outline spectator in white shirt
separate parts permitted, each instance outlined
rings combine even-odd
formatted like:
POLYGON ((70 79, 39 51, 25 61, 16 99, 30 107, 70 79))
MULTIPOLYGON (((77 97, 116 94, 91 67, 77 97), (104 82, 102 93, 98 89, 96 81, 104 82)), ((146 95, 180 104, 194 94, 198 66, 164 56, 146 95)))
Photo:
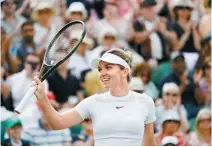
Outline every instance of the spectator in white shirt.
POLYGON ((98 40, 99 46, 97 46, 97 47, 93 49, 92 54, 92 58, 93 58, 101 57, 102 54, 107 51, 116 46, 117 31, 112 27, 110 26, 106 26, 108 27, 104 27, 102 31, 98 37, 98 40))
POLYGON ((94 38, 98 38, 103 28, 107 26, 113 27, 117 32, 117 41, 122 45, 122 49, 124 46, 124 48, 128 47, 127 40, 126 42, 127 36, 127 31, 129 27, 129 21, 128 21, 124 19, 119 17, 118 14, 118 3, 114 0, 106 0, 105 2, 105 6, 103 11, 104 17, 104 18, 100 20, 94 25, 93 24, 92 30, 91 32, 94 38))
POLYGON ((79 2, 73 2, 73 4, 72 2, 66 12, 66 21, 73 21, 78 20, 85 21, 87 18, 87 11, 83 3, 79 2))
MULTIPOLYGON (((79 79, 81 78, 81 73, 86 70, 91 69, 91 68, 90 64, 92 59, 91 58, 91 51, 88 50, 89 45, 92 45, 93 43, 93 41, 89 38, 86 35, 83 40, 74 54, 70 57, 68 67, 75 76, 79 79)), ((77 37, 81 36, 76 34, 80 33, 77 31, 73 31, 75 32, 72 32, 72 38, 77 37)), ((77 39, 79 39, 78 37, 77 39)))
MULTIPOLYGON (((40 68, 41 64, 40 65, 41 61, 40 58, 37 54, 33 53, 29 53, 26 57, 24 65, 24 69, 22 71, 12 75, 7 79, 7 84, 9 85, 13 101, 14 107, 17 107, 19 103, 20 103, 22 99, 29 89, 30 88, 33 77, 37 74, 40 68)), ((27 105, 34 104, 34 99, 32 98, 31 102, 27 105)))
POLYGON ((161 105, 157 106, 156 107, 156 115, 157 119, 156 122, 156 126, 159 130, 160 125, 161 127, 162 120, 164 115, 173 111, 174 111, 177 113, 178 113, 181 124, 181 128, 182 132, 187 133, 188 129, 188 124, 187 113, 185 108, 181 103, 180 90, 178 85, 174 83, 167 83, 163 85, 162 93, 163 101, 161 105))
POLYGON ((32 14, 32 18, 37 22, 34 25, 35 33, 34 40, 36 44, 43 47, 43 49, 48 47, 49 44, 54 36, 57 32, 57 29, 54 23, 49 23, 51 22, 50 20, 51 16, 53 16, 55 12, 54 11, 52 7, 52 4, 48 2, 43 1, 39 3, 38 4, 36 8, 35 6, 35 9, 32 14))

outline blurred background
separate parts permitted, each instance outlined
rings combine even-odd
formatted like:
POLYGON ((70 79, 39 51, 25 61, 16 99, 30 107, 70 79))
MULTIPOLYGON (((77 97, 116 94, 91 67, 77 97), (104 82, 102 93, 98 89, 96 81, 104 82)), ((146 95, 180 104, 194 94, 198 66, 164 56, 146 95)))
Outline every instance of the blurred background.
POLYGON ((50 129, 46 120, 40 111, 36 98, 32 99, 25 110, 22 115, 16 116, 13 112, 14 108, 18 105, 31 85, 32 78, 38 73, 41 65, 45 50, 54 36, 61 27, 68 22, 76 20, 81 20, 86 24, 87 30, 87 34, 77 50, 72 56, 44 81, 46 88, 46 93, 52 105, 57 111, 62 112, 72 108, 85 98, 96 93, 101 93, 107 91, 100 82, 98 76, 98 72, 90 66, 90 62, 93 58, 98 57, 111 48, 118 47, 132 52, 133 62, 131 82, 129 84, 130 89, 141 93, 145 93, 153 98, 156 108, 155 136, 158 144, 163 146, 167 145, 180 146, 206 146, 211 145, 211 35, 211 0, 1 0, 1 114, 1 145, 34 145, 38 146, 61 145, 87 145, 89 146, 94 144, 93 136, 92 121, 88 118, 80 124, 64 130, 54 131, 50 129))

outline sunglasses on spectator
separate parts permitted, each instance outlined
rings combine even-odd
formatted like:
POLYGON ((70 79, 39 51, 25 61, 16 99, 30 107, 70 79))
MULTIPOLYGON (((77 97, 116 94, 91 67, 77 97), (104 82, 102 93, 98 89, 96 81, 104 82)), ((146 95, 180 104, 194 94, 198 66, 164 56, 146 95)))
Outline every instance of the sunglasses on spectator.
POLYGON ((192 8, 184 6, 179 6, 178 9, 189 10, 193 9, 192 8))
POLYGON ((104 39, 110 39, 115 40, 115 38, 116 37, 112 36, 106 35, 108 36, 104 36, 104 39))
POLYGON ((71 12, 71 14, 78 14, 82 15, 82 12, 80 11, 73 11, 75 12, 71 12))
POLYGON ((179 95, 176 93, 165 93, 166 96, 171 96, 175 97, 179 95))
POLYGON ((88 122, 87 123, 92 121, 90 120, 92 119, 85 119, 84 122, 88 122))
POLYGON ((180 121, 176 120, 167 120, 164 122, 173 122, 180 123, 180 121))
POLYGON ((39 64, 39 62, 31 61, 26 61, 27 64, 39 64))
POLYGON ((33 70, 35 70, 36 69, 38 64, 40 63, 38 62, 30 61, 26 61, 26 63, 30 65, 33 70))

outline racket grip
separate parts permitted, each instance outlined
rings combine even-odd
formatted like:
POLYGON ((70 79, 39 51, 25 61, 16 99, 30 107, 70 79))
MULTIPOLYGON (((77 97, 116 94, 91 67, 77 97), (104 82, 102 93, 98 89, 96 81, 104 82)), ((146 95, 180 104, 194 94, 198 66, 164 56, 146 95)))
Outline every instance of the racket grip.
POLYGON ((26 93, 20 104, 16 107, 14 111, 19 114, 21 114, 28 103, 32 98, 36 89, 36 86, 32 87, 30 87, 29 91, 26 93))

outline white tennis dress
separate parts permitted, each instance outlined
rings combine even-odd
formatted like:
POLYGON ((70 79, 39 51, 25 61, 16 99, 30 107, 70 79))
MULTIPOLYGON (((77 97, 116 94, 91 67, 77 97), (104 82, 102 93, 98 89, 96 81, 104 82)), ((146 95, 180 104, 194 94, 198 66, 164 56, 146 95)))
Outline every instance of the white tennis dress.
POLYGON ((143 138, 144 132, 144 125, 154 122, 156 120, 155 113, 155 108, 154 103, 151 97, 150 97, 145 94, 140 94, 130 90, 126 96, 120 97, 114 97, 108 92, 101 94, 96 94, 85 99, 79 103, 76 107, 77 111, 83 119, 87 118, 91 118, 92 120, 94 134, 95 146, 114 146, 112 145, 121 146, 140 146, 143 138))

